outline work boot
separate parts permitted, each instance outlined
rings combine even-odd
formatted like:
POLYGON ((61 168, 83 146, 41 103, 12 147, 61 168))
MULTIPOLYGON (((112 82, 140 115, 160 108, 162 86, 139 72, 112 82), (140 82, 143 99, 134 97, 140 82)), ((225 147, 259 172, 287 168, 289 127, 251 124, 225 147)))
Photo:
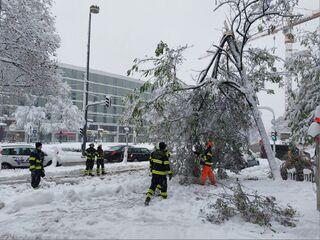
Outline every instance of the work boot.
POLYGON ((151 199, 152 198, 148 197, 145 199, 145 205, 148 206, 151 199))

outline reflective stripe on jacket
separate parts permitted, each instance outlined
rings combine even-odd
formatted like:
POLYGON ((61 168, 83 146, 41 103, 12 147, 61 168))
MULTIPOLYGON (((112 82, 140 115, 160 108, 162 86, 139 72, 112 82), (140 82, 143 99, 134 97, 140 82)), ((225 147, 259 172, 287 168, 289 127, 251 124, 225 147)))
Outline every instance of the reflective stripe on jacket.
POLYGON ((86 149, 85 154, 85 155, 87 158, 87 160, 95 160, 96 152, 96 150, 95 149, 90 147, 91 148, 86 149))
POLYGON ((31 153, 29 157, 29 165, 30 163, 29 169, 30 171, 37 170, 44 170, 43 166, 44 154, 41 150, 37 150, 37 149, 32 152, 31 153))
POLYGON ((204 159, 205 163, 205 165, 210 166, 214 165, 213 164, 212 159, 213 161, 213 157, 211 156, 213 156, 211 148, 208 148, 206 149, 204 154, 202 154, 202 158, 204 159))
POLYGON ((103 160, 104 158, 104 153, 102 149, 100 151, 99 148, 96 152, 97 160, 103 160))
POLYGON ((162 151, 158 149, 155 150, 155 151, 151 153, 150 158, 150 169, 153 175, 154 174, 158 175, 162 175, 164 176, 168 174, 172 174, 172 172, 170 168, 169 156, 169 152, 165 151, 162 151))

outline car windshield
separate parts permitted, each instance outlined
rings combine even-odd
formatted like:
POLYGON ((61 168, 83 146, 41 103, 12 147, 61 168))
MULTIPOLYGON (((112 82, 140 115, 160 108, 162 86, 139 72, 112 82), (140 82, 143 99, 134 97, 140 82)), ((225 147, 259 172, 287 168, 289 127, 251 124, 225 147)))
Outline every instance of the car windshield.
POLYGON ((124 146, 113 146, 109 148, 111 149, 109 150, 113 151, 117 151, 121 150, 124 146))

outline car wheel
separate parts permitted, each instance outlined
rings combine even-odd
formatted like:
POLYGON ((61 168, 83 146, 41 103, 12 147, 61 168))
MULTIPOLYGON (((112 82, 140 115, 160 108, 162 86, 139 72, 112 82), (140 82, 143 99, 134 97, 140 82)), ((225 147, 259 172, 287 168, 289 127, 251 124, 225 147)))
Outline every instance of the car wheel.
POLYGON ((2 169, 11 169, 12 167, 10 164, 6 163, 2 163, 1 165, 2 169))

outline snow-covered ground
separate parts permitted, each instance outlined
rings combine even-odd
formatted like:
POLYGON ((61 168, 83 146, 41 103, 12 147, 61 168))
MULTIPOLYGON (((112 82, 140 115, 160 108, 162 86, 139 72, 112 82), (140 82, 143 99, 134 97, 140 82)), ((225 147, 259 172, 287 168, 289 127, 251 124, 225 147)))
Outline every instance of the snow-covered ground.
MULTIPOLYGON (((244 170, 240 175, 231 174, 230 179, 221 181, 217 188, 211 186, 191 185, 183 185, 179 184, 180 177, 175 177, 169 183, 168 191, 169 197, 166 201, 157 197, 153 198, 149 207, 144 206, 145 193, 150 184, 150 177, 148 173, 148 163, 141 163, 115 164, 107 165, 108 173, 103 179, 96 177, 80 177, 73 171, 80 171, 79 166, 71 167, 51 168, 46 171, 52 177, 41 182, 41 190, 32 190, 29 183, 10 184, 0 184, 0 199, 6 206, 0 210, 0 239, 121 239, 125 238, 144 239, 202 239, 207 238, 214 239, 320 239, 320 216, 316 209, 316 196, 311 182, 274 181, 267 178, 268 170, 267 160, 259 159, 261 164, 244 170), (239 178, 247 189, 257 190, 261 194, 275 196, 282 205, 291 204, 298 212, 296 228, 287 228, 274 223, 273 228, 276 232, 245 222, 237 217, 220 225, 216 225, 203 221, 200 211, 209 202, 213 201, 217 198, 215 194, 223 191, 222 183, 229 186, 234 178, 239 178), (111 173, 117 170, 125 170, 130 168, 141 169, 134 171, 128 171, 121 173, 111 173), (65 182, 55 176, 66 176, 65 182), (253 177, 258 177, 258 181, 248 180, 253 177), (74 176, 68 180, 67 175, 74 176)), ((7 171, 6 179, 16 178, 16 171, 7 171)))

